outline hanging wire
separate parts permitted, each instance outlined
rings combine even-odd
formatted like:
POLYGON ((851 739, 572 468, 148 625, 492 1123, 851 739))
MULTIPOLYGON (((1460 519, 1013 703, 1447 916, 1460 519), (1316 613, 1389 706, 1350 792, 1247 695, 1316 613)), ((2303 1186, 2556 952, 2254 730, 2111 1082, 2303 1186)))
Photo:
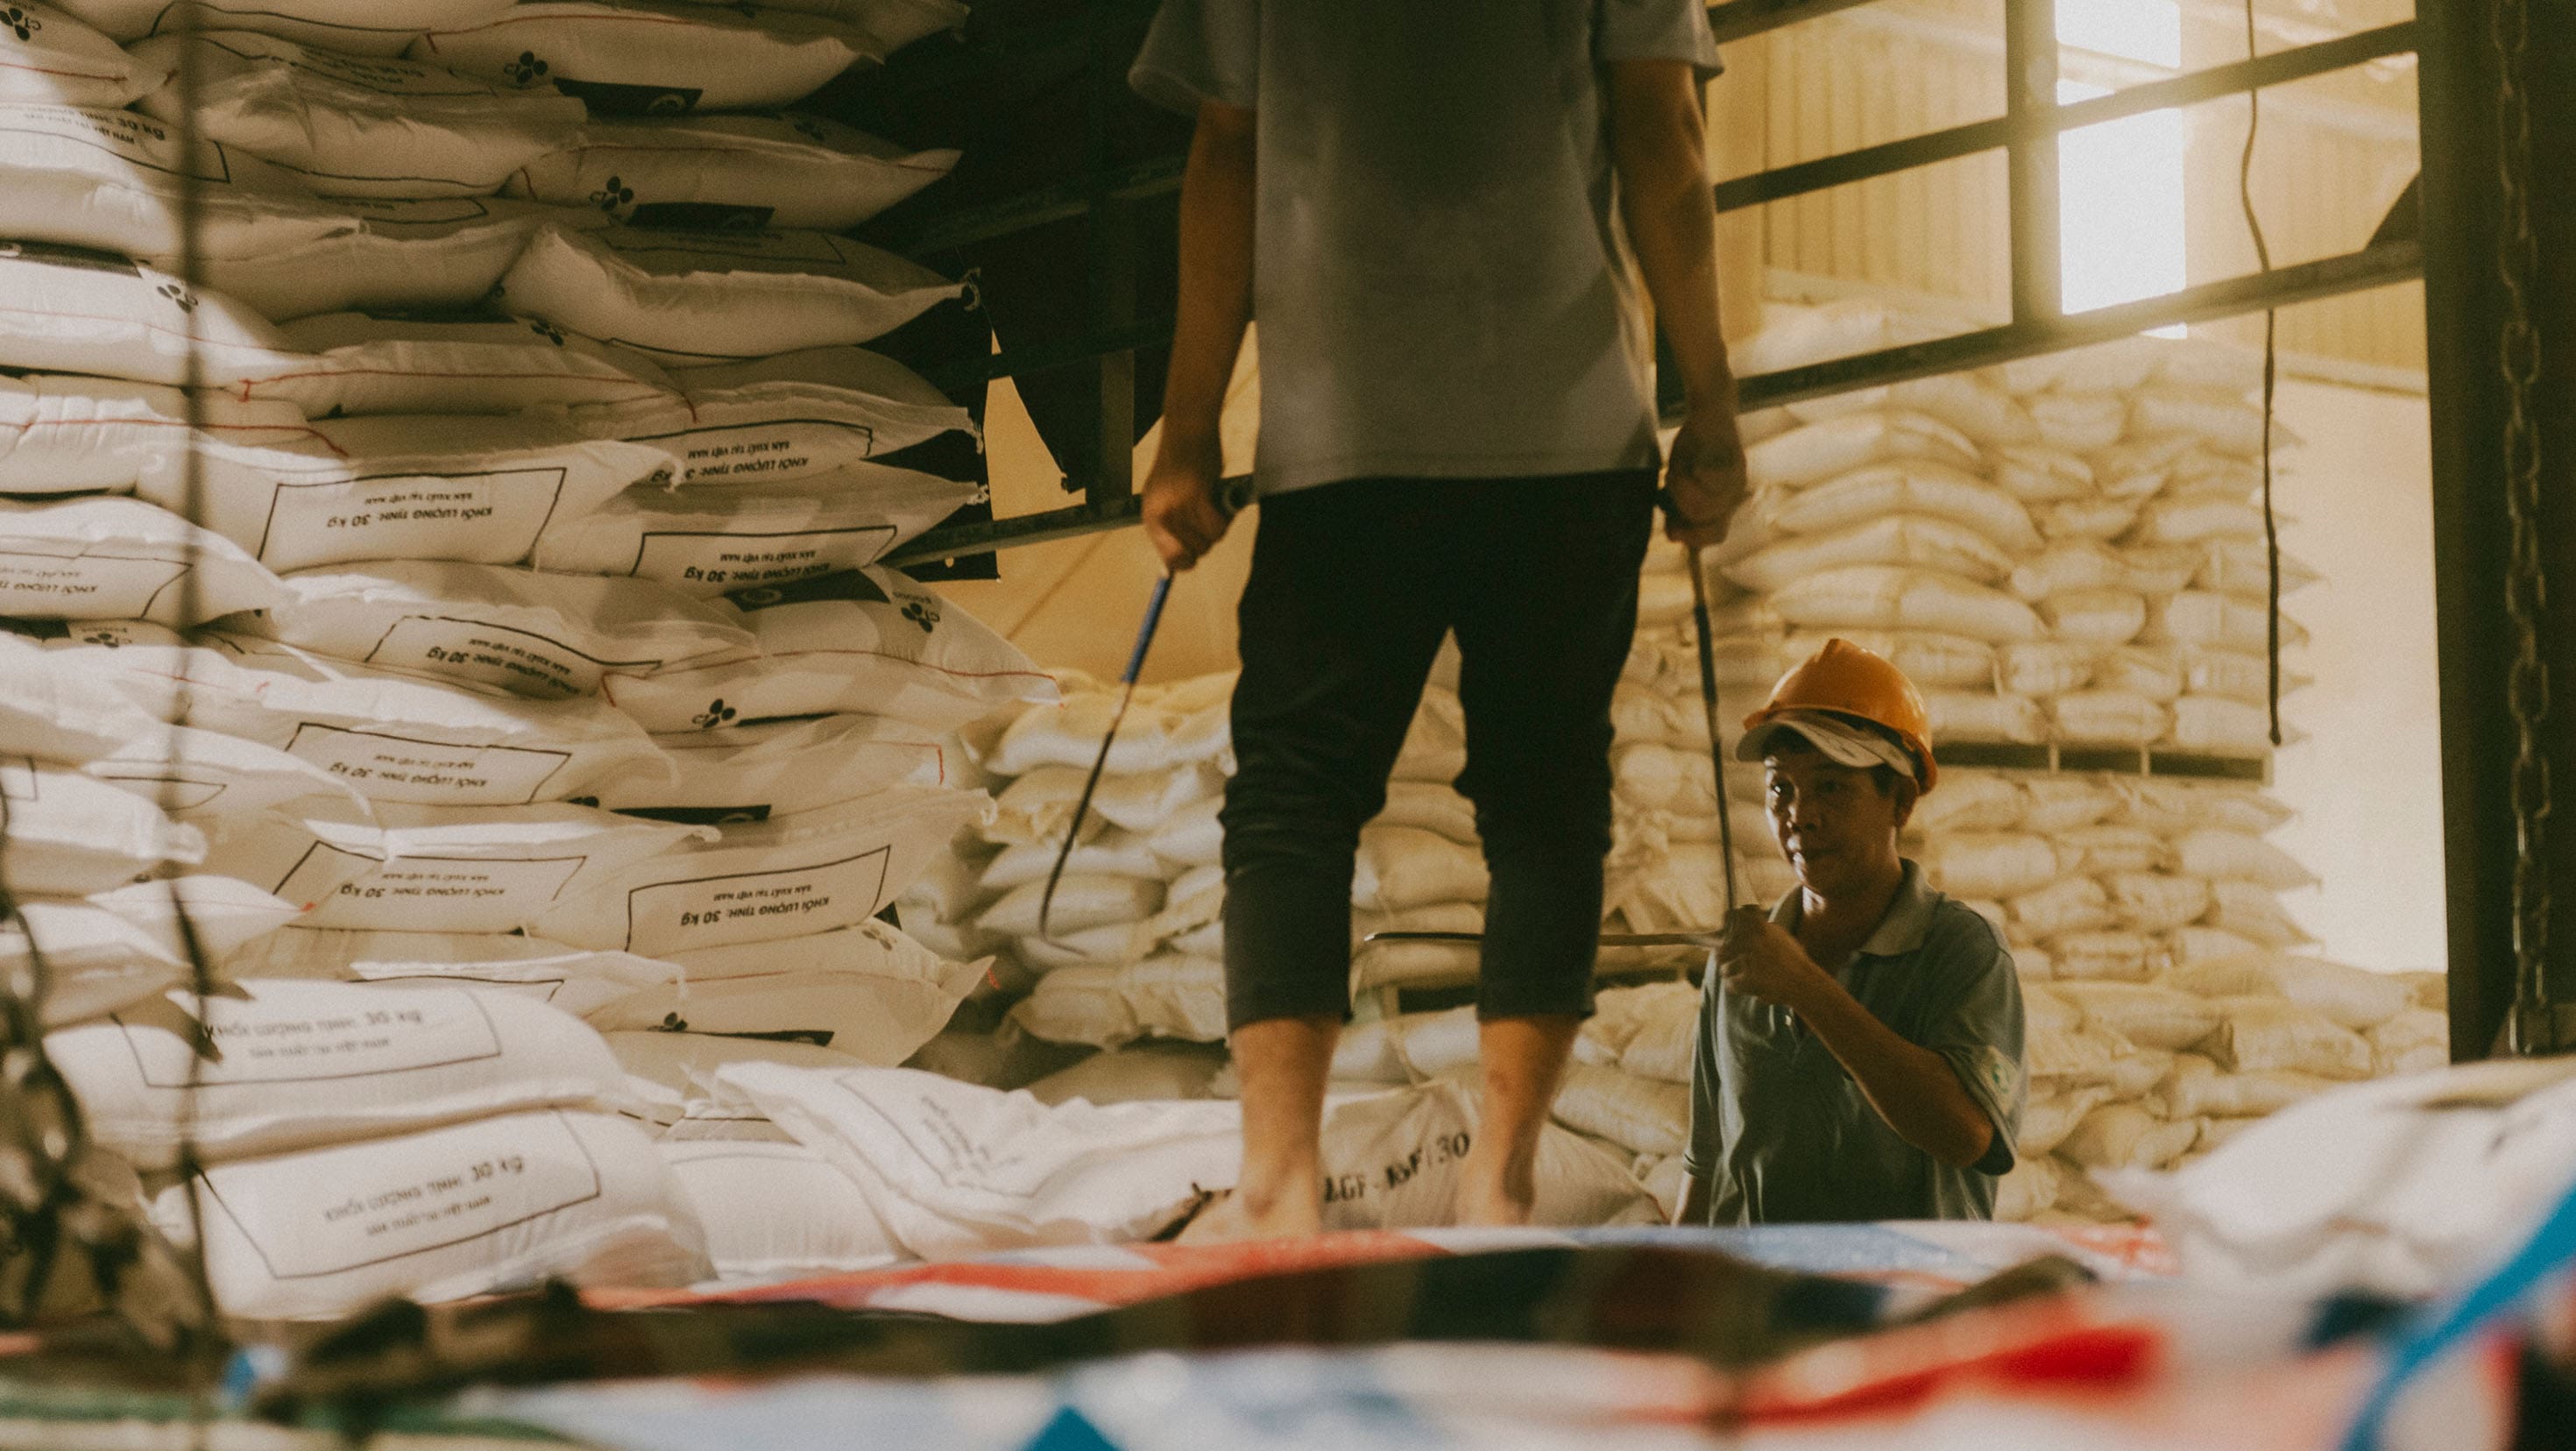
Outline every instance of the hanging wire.
MULTIPOLYGON (((2262 381, 2261 490, 2267 565, 2267 701, 2269 742, 2276 750, 2285 742, 2281 716, 2282 674, 2282 628, 2279 530, 2274 491, 2273 443, 2277 382, 2277 309, 2265 309, 2262 381)), ((2239 199, 2261 272, 2269 273, 2274 265, 2253 195, 2252 178, 2261 118, 2259 86, 2246 91, 2249 113, 2239 170, 2239 199)), ((2256 0, 2244 0, 2246 50, 2249 61, 2258 57, 2256 0)))
POLYGON ((2563 1047, 2545 979, 2552 906, 2546 878, 2547 826, 2552 810, 2551 772, 2543 734, 2551 709, 2551 681, 2542 650, 2548 581, 2541 548, 2542 506, 2539 444, 2534 409, 2541 357, 2530 292, 2539 264, 2529 188, 2532 164, 2527 65, 2530 20, 2526 0, 2493 0, 2490 38, 2497 64, 2498 176, 2500 201, 2498 266, 2504 297, 2499 363, 2504 392, 2503 464, 2509 539, 2504 603, 2513 635, 2506 704, 2516 734, 2510 790, 2517 846, 2511 888, 2515 997, 2508 1023, 2508 1048, 2516 1054, 2551 1053, 2563 1047))

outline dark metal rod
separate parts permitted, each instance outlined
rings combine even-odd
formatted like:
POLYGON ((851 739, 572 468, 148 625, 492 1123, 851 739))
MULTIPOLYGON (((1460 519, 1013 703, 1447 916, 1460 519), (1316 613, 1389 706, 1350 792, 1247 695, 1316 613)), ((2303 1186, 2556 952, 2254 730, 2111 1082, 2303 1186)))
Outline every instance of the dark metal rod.
POLYGON ((1777 168, 1720 183, 1714 189, 1717 211, 1730 212, 2008 146, 2016 138, 2057 134, 2139 114, 2240 94, 2411 52, 2414 48, 2417 22, 2408 20, 2369 31, 2118 90, 2104 96, 2027 112, 2018 118, 1996 117, 1777 168))

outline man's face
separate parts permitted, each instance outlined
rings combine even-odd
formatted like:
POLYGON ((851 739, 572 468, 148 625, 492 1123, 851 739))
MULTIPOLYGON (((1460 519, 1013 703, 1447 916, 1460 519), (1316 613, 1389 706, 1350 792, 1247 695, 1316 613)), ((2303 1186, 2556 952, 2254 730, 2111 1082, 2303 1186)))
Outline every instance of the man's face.
POLYGON ((1775 837, 1804 887, 1829 899, 1897 864, 1897 832, 1909 810, 1911 793, 1901 786, 1893 792, 1883 789, 1871 770, 1841 766, 1813 750, 1792 748, 1765 757, 1765 802, 1775 837))

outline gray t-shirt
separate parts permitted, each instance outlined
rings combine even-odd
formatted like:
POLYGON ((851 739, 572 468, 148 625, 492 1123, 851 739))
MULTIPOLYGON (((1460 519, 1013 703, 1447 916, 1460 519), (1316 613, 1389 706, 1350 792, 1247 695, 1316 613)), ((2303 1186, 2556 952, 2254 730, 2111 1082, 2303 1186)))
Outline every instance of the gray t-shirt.
MULTIPOLYGON (((1877 1114, 1841 1062, 1787 1011, 1725 990, 1713 972, 1708 978, 1694 1070, 1688 1173, 1711 1181, 1712 1224, 1992 1218, 1999 1176, 2011 1168, 2026 1088, 2023 1003, 2013 960, 1993 925, 1971 908, 1928 887, 1917 864, 1906 861, 1904 883, 1878 929, 1837 977, 1859 1003, 1899 1035, 1942 1056, 1996 1130, 1986 1158, 1968 1168, 1952 1168, 1906 1142, 1877 1114)), ((1771 919, 1794 932, 1801 917, 1800 896, 1794 891, 1771 912, 1771 919)))
POLYGON ((1630 252, 1616 211, 1603 62, 1678 58, 1713 76, 1719 61, 1701 0, 1515 0, 1469 6, 1382 0, 1165 0, 1130 77, 1146 99, 1193 113, 1205 101, 1258 110, 1255 300, 1263 388, 1256 484, 1265 495, 1363 476, 1529 476, 1651 466, 1657 461, 1650 340, 1630 252))

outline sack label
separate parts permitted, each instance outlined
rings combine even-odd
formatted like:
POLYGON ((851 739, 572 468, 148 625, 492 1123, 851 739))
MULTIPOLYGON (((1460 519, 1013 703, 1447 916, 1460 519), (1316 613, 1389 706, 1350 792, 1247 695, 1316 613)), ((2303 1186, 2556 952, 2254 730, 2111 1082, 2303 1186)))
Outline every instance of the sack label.
POLYGON ((346 781, 371 799, 400 803, 470 805, 529 804, 571 758, 570 751, 493 745, 476 746, 455 745, 306 722, 298 725, 286 751, 346 781))
POLYGON ((702 878, 638 888, 630 892, 626 950, 649 954, 809 935, 864 922, 883 906, 891 846, 812 866, 702 878))
POLYGON ((588 1149, 562 1114, 473 1123, 334 1152, 290 1156, 213 1168, 204 1175, 209 1198, 229 1219, 273 1279, 285 1281, 343 1273, 463 1244, 602 1197, 602 1176, 588 1149))

